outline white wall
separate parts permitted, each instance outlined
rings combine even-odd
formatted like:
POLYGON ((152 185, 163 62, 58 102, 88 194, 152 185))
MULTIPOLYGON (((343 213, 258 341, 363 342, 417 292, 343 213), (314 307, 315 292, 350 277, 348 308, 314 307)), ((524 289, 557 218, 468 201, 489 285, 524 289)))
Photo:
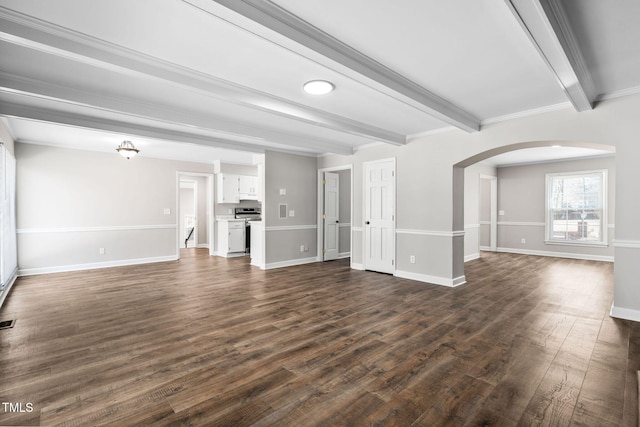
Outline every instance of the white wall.
POLYGON ((397 228, 415 230, 415 233, 396 235, 397 257, 397 270, 407 270, 444 284, 459 281, 464 273, 464 234, 458 233, 464 226, 464 175, 459 169, 511 149, 558 144, 597 147, 616 147, 616 239, 613 243, 615 255, 614 315, 640 320, 640 286, 636 286, 640 275, 640 263, 636 262, 640 253, 640 222, 636 219, 640 208, 637 185, 640 180, 640 146, 637 142, 640 94, 600 101, 594 110, 578 113, 571 108, 485 125, 480 132, 471 133, 455 130, 429 135, 416 139, 401 147, 380 146, 356 152, 353 156, 329 156, 318 159, 318 167, 322 168, 352 163, 354 176, 354 243, 352 247, 352 259, 357 260, 362 258, 362 245, 357 243, 356 228, 362 227, 362 161, 397 157, 397 228), (416 256, 416 264, 408 265, 407 254, 419 250, 422 256, 416 256))
POLYGON ((17 202, 18 258, 21 274, 29 274, 177 259, 177 171, 213 173, 213 165, 153 159, 140 156, 127 160, 115 153, 111 154, 17 143, 17 202), (106 249, 102 256, 99 252, 100 248, 106 249))

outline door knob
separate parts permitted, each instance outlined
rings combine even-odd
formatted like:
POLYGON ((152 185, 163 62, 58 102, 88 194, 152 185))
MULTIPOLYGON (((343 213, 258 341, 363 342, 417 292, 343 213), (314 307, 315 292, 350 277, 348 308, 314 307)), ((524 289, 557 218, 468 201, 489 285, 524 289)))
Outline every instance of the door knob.
POLYGON ((337 223, 339 223, 339 220, 334 221, 337 223))
POLYGON ((366 221, 366 223, 364 224, 369 225, 370 223, 370 221, 366 221))

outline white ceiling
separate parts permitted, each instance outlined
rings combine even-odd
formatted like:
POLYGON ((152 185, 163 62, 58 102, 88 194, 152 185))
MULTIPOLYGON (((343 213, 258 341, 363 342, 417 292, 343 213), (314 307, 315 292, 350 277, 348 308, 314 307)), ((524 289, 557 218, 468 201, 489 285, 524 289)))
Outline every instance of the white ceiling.
MULTIPOLYGON (((141 148, 141 155, 203 161, 214 159, 236 163, 250 162, 251 154, 269 149, 315 156, 326 153, 348 154, 373 142, 402 145, 415 136, 454 127, 469 132, 482 131, 483 123, 563 108, 585 111, 596 107, 600 99, 640 92, 640 3, 636 0, 605 2, 598 0, 464 0, 452 2, 405 1, 400 8, 394 2, 261 0, 176 0, 87 2, 83 0, 0 0, 0 112, 18 141, 112 152, 120 141, 128 138, 141 148), (314 97, 301 91, 304 81, 327 78, 337 89, 328 95, 314 97)), ((577 157, 602 153, 572 152, 577 157)), ((550 155, 536 150, 543 160, 550 155)))

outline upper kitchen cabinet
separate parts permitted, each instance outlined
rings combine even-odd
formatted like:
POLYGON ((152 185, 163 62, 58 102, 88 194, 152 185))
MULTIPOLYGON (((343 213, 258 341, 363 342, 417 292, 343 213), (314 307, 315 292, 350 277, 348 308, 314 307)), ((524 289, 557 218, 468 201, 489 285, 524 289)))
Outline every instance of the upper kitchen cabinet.
POLYGON ((219 173, 217 176, 217 203, 237 203, 240 201, 239 176, 235 174, 219 173))
POLYGON ((240 200, 259 200, 258 177, 254 176, 247 176, 239 175, 239 186, 240 200))
POLYGON ((251 176, 225 173, 219 173, 217 176, 217 203, 239 203, 240 200, 260 200, 259 193, 259 178, 255 176, 251 176))

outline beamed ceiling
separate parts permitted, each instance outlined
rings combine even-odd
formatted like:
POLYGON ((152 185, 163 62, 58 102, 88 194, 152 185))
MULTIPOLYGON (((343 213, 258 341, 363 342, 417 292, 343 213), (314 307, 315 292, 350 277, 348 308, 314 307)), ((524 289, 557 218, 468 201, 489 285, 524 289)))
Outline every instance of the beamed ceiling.
POLYGON ((0 0, 0 113, 18 141, 67 146, 113 152, 120 139, 132 139, 145 147, 143 153, 165 150, 178 158, 208 160, 209 156, 241 163, 245 154, 276 150, 312 155, 328 153, 349 154, 372 143, 402 145, 421 135, 453 129, 479 133, 487 123, 569 107, 579 112, 597 109, 599 100, 640 92, 640 3, 636 0, 479 0, 390 2, 359 0, 294 1, 222 0, 87 1, 83 0, 0 0), (329 80, 336 88, 328 95, 312 96, 302 90, 303 83, 316 79, 329 80))

